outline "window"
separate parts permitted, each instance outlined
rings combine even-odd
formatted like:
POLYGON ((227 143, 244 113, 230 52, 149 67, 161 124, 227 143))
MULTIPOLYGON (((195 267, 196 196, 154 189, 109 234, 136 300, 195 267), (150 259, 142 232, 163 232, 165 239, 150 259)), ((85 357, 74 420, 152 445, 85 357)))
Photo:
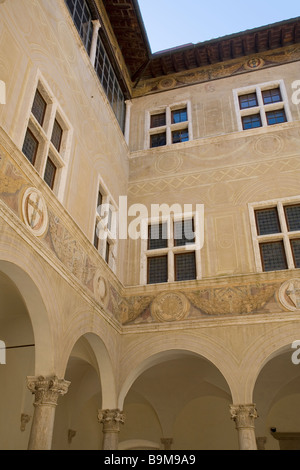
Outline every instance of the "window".
POLYGON ((115 271, 116 267, 117 243, 117 237, 116 216, 115 218, 117 207, 102 181, 98 186, 98 190, 96 198, 97 204, 93 240, 94 246, 113 271, 115 271))
POLYGON ((105 48, 100 35, 101 31, 94 35, 94 23, 94 19, 88 0, 65 0, 66 4, 86 50, 90 57, 93 66, 97 74, 104 91, 122 130, 124 132, 125 116, 125 98, 113 66, 105 48), (95 56, 93 51, 96 50, 95 56))
POLYGON ((179 105, 175 105, 170 107, 166 107, 162 110, 153 111, 148 114, 148 130, 146 147, 154 148, 188 141, 192 139, 192 131, 190 119, 189 103, 179 105))
POLYGON ((283 80, 267 83, 241 89, 234 90, 234 96, 238 121, 239 130, 246 130, 256 128, 269 126, 283 123, 291 120, 291 116, 288 104, 287 96, 285 90, 283 80))
POLYGON ((180 216, 170 216, 168 219, 157 222, 148 223, 148 239, 143 242, 141 279, 142 283, 154 284, 168 282, 192 280, 200 278, 200 252, 196 248, 198 230, 195 222, 196 217, 192 214, 187 217, 180 216))
POLYGON ((51 92, 43 81, 39 80, 37 85, 32 103, 31 111, 28 122, 22 147, 23 153, 51 189, 55 192, 57 196, 62 197, 63 188, 61 184, 62 179, 65 174, 69 151, 70 126, 66 124, 66 119, 62 117, 62 113, 56 101, 51 92))
POLYGON ((257 271, 271 271, 300 268, 300 198, 296 198, 283 199, 270 203, 266 202, 249 205, 252 231, 257 271))
POLYGON ((88 53, 90 52, 93 31, 92 16, 86 0, 65 0, 68 7, 74 23, 77 29, 83 43, 88 53))

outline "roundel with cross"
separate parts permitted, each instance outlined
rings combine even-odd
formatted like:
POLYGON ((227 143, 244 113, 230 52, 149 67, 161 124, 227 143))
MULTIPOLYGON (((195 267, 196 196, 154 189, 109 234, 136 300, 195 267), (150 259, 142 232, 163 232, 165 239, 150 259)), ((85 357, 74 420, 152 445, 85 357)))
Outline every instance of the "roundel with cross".
POLYGON ((27 227, 37 236, 42 236, 45 232, 48 226, 48 213, 46 204, 44 199, 41 193, 35 188, 28 188, 25 192, 23 196, 22 203, 22 211, 23 219, 27 227))

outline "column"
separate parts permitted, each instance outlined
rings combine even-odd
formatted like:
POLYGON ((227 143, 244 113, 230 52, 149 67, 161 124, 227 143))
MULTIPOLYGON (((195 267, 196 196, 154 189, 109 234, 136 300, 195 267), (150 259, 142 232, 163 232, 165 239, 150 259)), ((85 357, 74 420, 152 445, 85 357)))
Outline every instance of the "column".
POLYGON ((40 377, 27 377, 27 386, 31 392, 35 395, 34 408, 34 412, 31 430, 28 447, 29 450, 51 450, 55 414, 55 410, 59 396, 65 395, 67 393, 70 382, 60 379, 55 376, 51 377, 40 377))
POLYGON ((258 417, 256 409, 254 404, 247 405, 233 405, 230 407, 231 417, 235 422, 238 433, 239 441, 239 446, 240 450, 257 450, 257 446, 256 442, 254 420, 258 417))
POLYGON ((126 115, 125 120, 124 137, 127 144, 128 145, 129 145, 130 127, 131 111, 132 103, 130 100, 126 100, 125 102, 126 106, 126 115))
POLYGON ((120 424, 124 424, 125 420, 125 416, 124 413, 117 409, 113 410, 98 410, 98 419, 99 423, 103 424, 103 441, 102 450, 118 450, 119 435, 120 429, 120 424))
POLYGON ((171 447, 173 443, 173 439, 171 438, 161 438, 161 443, 163 444, 164 448, 164 450, 171 450, 171 447))
POLYGON ((98 33, 101 25, 99 20, 94 20, 92 21, 93 27, 93 31, 91 44, 90 53, 90 59, 93 66, 95 66, 95 62, 97 47, 98 33))

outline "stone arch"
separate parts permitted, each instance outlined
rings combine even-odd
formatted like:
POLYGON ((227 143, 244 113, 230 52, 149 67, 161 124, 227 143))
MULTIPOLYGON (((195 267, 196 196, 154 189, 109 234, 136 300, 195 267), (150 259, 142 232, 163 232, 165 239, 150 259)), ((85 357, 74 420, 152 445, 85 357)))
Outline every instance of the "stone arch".
POLYGON ((236 387, 235 378, 232 372, 236 367, 236 362, 234 357, 231 352, 212 338, 202 336, 201 338, 193 335, 180 332, 175 335, 173 331, 172 337, 164 336, 162 342, 155 337, 148 339, 143 338, 143 340, 129 351, 123 354, 126 358, 126 363, 121 365, 122 378, 120 391, 118 401, 118 408, 122 409, 125 398, 131 386, 140 375, 149 368, 169 359, 174 359, 184 354, 202 357, 212 363, 219 371, 227 384, 232 396, 236 393, 236 387))
POLYGON ((20 260, 24 261, 27 257, 18 256, 16 252, 13 258, 7 255, 3 256, 3 252, 0 252, 0 270, 14 283, 25 303, 31 323, 33 331, 35 347, 35 375, 43 375, 52 374, 55 369, 55 351, 53 339, 53 324, 51 325, 50 317, 55 318, 56 314, 56 310, 53 305, 53 296, 51 292, 51 286, 45 278, 46 274, 41 265, 31 259, 29 263, 20 263, 20 260))
POLYGON ((251 345, 248 349, 244 357, 239 366, 239 371, 240 385, 236 395, 233 396, 234 403, 253 403, 253 394, 256 383, 260 373, 265 365, 272 359, 279 355, 284 351, 290 348, 291 356, 293 352, 291 346, 294 341, 300 338, 300 327, 294 322, 292 323, 285 323, 281 325, 276 324, 270 325, 268 332, 264 331, 264 335, 259 336, 251 345))
POLYGON ((117 399, 114 367, 110 352, 106 343, 105 338, 110 337, 98 328, 91 328, 91 313, 83 311, 76 315, 80 322, 80 329, 78 323, 71 322, 69 329, 65 332, 64 336, 66 345, 64 357, 61 364, 61 374, 64 376, 70 356, 75 345, 81 338, 85 338, 94 354, 96 362, 95 366, 101 386, 102 396, 102 408, 108 409, 112 409, 116 408, 117 399))

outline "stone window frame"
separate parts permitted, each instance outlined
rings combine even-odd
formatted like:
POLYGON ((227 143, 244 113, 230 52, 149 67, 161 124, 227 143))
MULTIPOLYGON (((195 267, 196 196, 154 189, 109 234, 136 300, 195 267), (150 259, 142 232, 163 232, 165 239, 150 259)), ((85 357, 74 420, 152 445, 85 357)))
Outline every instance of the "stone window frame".
POLYGON ((288 229, 285 212, 285 207, 300 204, 300 196, 293 196, 295 197, 290 197, 258 202, 250 203, 248 205, 249 214, 251 231, 253 246, 256 272, 260 273, 264 272, 260 249, 260 244, 266 242, 279 241, 283 242, 287 265, 287 270, 298 269, 295 265, 294 258, 291 246, 290 240, 296 239, 300 239, 300 231, 289 231, 288 229), (258 235, 257 230, 257 225, 255 213, 256 210, 275 208, 276 206, 279 219, 279 223, 281 228, 281 232, 276 234, 258 235))
POLYGON ((169 216, 142 218, 141 225, 141 232, 143 235, 141 239, 141 255, 140 278, 140 285, 154 285, 156 284, 148 284, 148 259, 151 257, 155 257, 167 255, 168 259, 168 283, 181 282, 191 282, 202 279, 201 250, 199 249, 200 245, 200 221, 195 212, 188 212, 179 214, 177 213, 169 216), (188 281, 175 281, 175 255, 180 254, 189 253, 194 251, 195 255, 196 278, 188 281), (193 218, 195 239, 194 243, 181 246, 175 246, 174 239, 174 223, 193 218), (162 224, 160 223, 167 223, 167 230, 168 242, 166 248, 152 249, 148 249, 148 228, 152 225, 162 224))
POLYGON ((95 248, 114 273, 116 273, 118 246, 118 232, 117 221, 118 207, 112 196, 101 177, 99 175, 97 182, 95 201, 95 213, 93 233, 93 241, 95 240, 97 224, 102 223, 107 237, 104 239, 98 239, 98 243, 96 247, 94 242, 95 248), (102 205, 105 208, 112 207, 112 216, 116 218, 111 220, 111 227, 108 226, 109 218, 106 211, 102 212, 98 207, 98 196, 100 191, 102 198, 102 205), (107 249, 109 246, 109 258, 107 261, 107 249))
MULTIPOLYGON (((69 160, 70 158, 73 129, 69 121, 56 98, 51 89, 42 75, 38 73, 33 90, 32 97, 30 101, 30 110, 22 140, 22 147, 28 129, 38 142, 38 146, 33 167, 44 181, 44 177, 48 156, 55 166, 56 170, 54 184, 51 190, 61 202, 63 201, 66 183, 69 160), (32 108, 37 89, 46 103, 46 108, 42 124, 42 126, 38 121, 32 112, 32 108), (55 121, 57 121, 63 131, 59 151, 52 142, 52 134, 55 121)), ((45 184, 49 187, 46 181, 45 184)))
POLYGON ((145 137, 144 148, 153 150, 153 149, 167 146, 172 145, 176 145, 179 143, 172 143, 172 132, 187 129, 188 131, 188 141, 193 140, 192 118, 191 105, 190 100, 185 100, 183 101, 177 102, 170 105, 164 105, 156 107, 146 111, 145 122, 145 137), (166 143, 164 146, 156 147, 151 147, 150 141, 152 135, 158 134, 165 132, 166 134, 166 143), (172 123, 172 112, 183 108, 187 108, 187 120, 177 123, 172 123), (166 124, 162 126, 158 127, 151 127, 151 116, 157 114, 161 114, 165 112, 166 118, 166 124))
POLYGON ((256 84, 241 88, 235 89, 233 90, 234 104, 237 118, 238 130, 245 132, 242 119, 244 117, 259 114, 262 126, 254 128, 256 129, 270 127, 267 121, 266 113, 270 111, 284 110, 286 118, 286 122, 292 122, 292 115, 289 106, 288 97, 283 79, 273 81, 256 84), (280 90, 282 101, 269 104, 264 104, 262 94, 261 92, 277 88, 281 89, 280 90), (256 93, 258 104, 257 106, 240 109, 239 96, 256 93))

